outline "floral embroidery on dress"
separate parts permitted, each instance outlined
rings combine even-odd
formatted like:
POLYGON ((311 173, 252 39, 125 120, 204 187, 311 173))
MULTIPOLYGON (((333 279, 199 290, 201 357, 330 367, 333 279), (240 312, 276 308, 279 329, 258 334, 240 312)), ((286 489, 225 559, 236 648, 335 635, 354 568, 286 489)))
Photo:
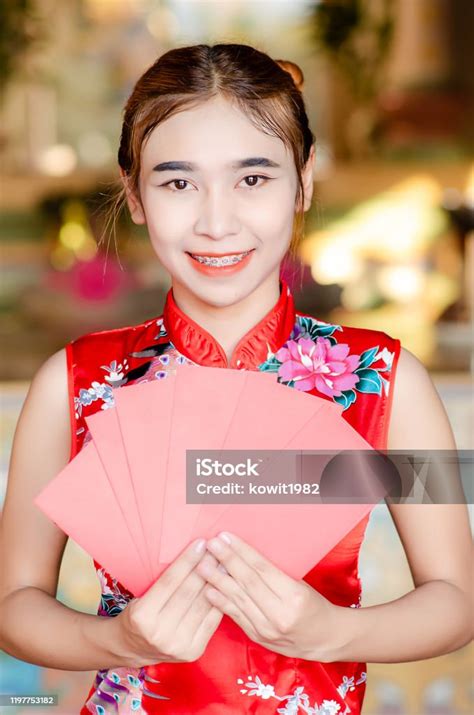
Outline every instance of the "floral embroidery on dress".
MULTIPOLYGON (((351 712, 350 707, 345 703, 345 709, 341 712, 341 705, 334 700, 324 699, 319 706, 317 702, 311 707, 308 694, 304 692, 304 686, 300 686, 295 689, 293 693, 284 695, 278 695, 275 693, 274 686, 270 684, 264 684, 259 676, 254 677, 249 675, 246 682, 241 678, 237 679, 237 684, 245 686, 240 689, 241 694, 251 696, 256 696, 266 700, 273 698, 281 702, 286 701, 285 707, 276 709, 276 713, 283 715, 297 715, 297 713, 305 713, 308 715, 346 715, 351 712)), ((354 676, 351 677, 343 676, 343 681, 336 689, 343 700, 349 690, 355 690, 355 686, 366 682, 367 674, 363 670, 359 679, 354 682, 354 676)))
POLYGON ((119 614, 128 604, 134 598, 133 594, 124 587, 114 578, 107 573, 96 561, 96 571, 101 587, 101 598, 97 615, 113 617, 119 614))
POLYGON ((350 346, 346 343, 338 343, 333 334, 337 331, 342 331, 342 326, 323 322, 309 316, 297 316, 297 320, 289 338, 281 348, 274 353, 269 350, 266 361, 259 366, 260 371, 278 372, 278 380, 301 391, 315 390, 331 398, 346 410, 356 401, 356 392, 382 394, 382 388, 387 397, 389 393, 390 383, 381 373, 391 371, 394 354, 384 347, 380 352, 378 345, 367 349, 361 355, 349 354, 350 346), (383 363, 378 366, 373 365, 379 360, 383 363))
MULTIPOLYGON (((93 690, 85 704, 85 708, 96 715, 106 715, 110 713, 124 715, 128 714, 145 715, 141 705, 144 686, 145 668, 121 667, 106 669, 97 670, 93 686, 93 690)), ((110 576, 98 562, 94 561, 101 588, 101 598, 98 609, 97 615, 105 617, 115 617, 123 610, 134 597, 132 593, 125 588, 114 578, 110 576)))
POLYGON ((144 668, 133 669, 121 667, 105 670, 98 670, 94 682, 94 690, 84 705, 88 711, 97 715, 104 715, 108 713, 121 714, 125 715, 126 713, 144 715, 145 711, 142 708, 143 676, 144 668))
MULTIPOLYGON (((114 406, 113 388, 120 387, 125 384, 131 379, 135 379, 139 377, 140 373, 134 375, 135 371, 130 369, 127 357, 121 360, 113 359, 109 365, 101 365, 100 368, 108 374, 103 377, 106 382, 92 381, 89 388, 80 388, 78 396, 74 396, 75 416, 78 421, 83 413, 83 408, 89 406, 95 401, 101 399, 103 402, 100 409, 107 409, 114 406)), ((163 344, 153 345, 137 353, 131 353, 130 357, 154 357, 168 349, 172 344, 168 342, 163 344)), ((168 335, 168 334, 163 322, 163 318, 157 318, 156 323, 160 330, 153 340, 158 340, 168 335)), ((148 369, 150 362, 144 366, 145 371, 148 369)), ((79 434, 85 429, 83 428, 76 433, 79 434)))
POLYGON ((79 389, 79 395, 74 397, 75 413, 76 420, 82 416, 83 408, 88 406, 99 399, 103 400, 104 403, 101 407, 101 409, 106 409, 113 404, 113 395, 111 386, 97 381, 92 381, 91 387, 87 389, 83 388, 79 389))
MULTIPOLYGON (((380 373, 391 371, 394 354, 385 347, 380 351, 378 345, 365 350, 361 355, 349 354, 350 346, 346 343, 338 343, 333 333, 343 330, 342 326, 323 322, 312 317, 298 315, 289 338, 280 349, 273 354, 269 348, 266 361, 257 366, 260 371, 277 372, 279 381, 302 391, 315 390, 331 398, 346 410, 356 401, 357 393, 389 394, 390 381, 380 373)), ((165 379, 169 372, 174 372, 173 359, 178 364, 197 364, 177 351, 171 340, 149 346, 139 351, 130 353, 129 357, 152 359, 138 368, 130 370, 127 356, 120 361, 114 358, 109 365, 102 365, 101 369, 108 373, 104 378, 107 382, 92 381, 89 388, 80 388, 78 396, 74 396, 75 414, 77 421, 82 417, 83 409, 97 400, 102 400, 101 409, 108 409, 114 406, 113 390, 133 380, 137 384, 153 379, 165 379)), ((154 340, 158 340, 168 335, 162 317, 155 321, 160 329, 154 340)), ((76 431, 78 435, 84 431, 83 427, 76 431)))
MULTIPOLYGON (((130 369, 127 357, 120 362, 114 360, 108 365, 101 365, 101 369, 109 373, 104 378, 109 384, 102 383, 98 381, 92 381, 89 388, 80 388, 78 396, 74 396, 75 414, 76 421, 83 417, 83 408, 89 407, 95 401, 102 400, 101 410, 112 408, 115 404, 113 391, 132 381, 136 384, 147 382, 151 379, 165 379, 170 372, 174 372, 176 368, 174 363, 196 365, 193 361, 178 352, 172 343, 168 341, 144 349, 138 352, 129 353, 131 357, 152 357, 150 361, 136 369, 130 369)), ((75 431, 77 436, 85 432, 84 445, 92 438, 89 433, 83 425, 75 431)), ((168 334, 161 331, 155 339, 168 334)))

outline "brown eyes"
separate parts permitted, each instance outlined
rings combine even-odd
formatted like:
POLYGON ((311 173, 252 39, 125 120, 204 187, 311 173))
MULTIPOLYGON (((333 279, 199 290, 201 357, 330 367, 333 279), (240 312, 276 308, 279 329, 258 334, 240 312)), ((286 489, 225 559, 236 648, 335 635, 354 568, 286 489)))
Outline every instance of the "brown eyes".
MULTIPOLYGON (((243 181, 244 180, 251 179, 258 179, 260 178, 265 180, 269 180, 268 177, 257 175, 251 175, 244 177, 243 181)), ((252 184, 251 187, 255 186, 257 184, 252 184)))
MULTIPOLYGON (((175 191, 180 192, 184 190, 183 184, 189 184, 188 180, 178 179, 174 179, 160 186, 176 185, 175 191)), ((270 180, 270 177, 259 175, 248 175, 241 180, 246 181, 249 179, 263 179, 264 183, 270 180)), ((252 188, 258 185, 256 182, 251 184, 252 185, 247 184, 248 188, 252 188)))
MULTIPOLYGON (((173 185, 182 184, 180 185, 190 183, 186 181, 178 179, 179 180, 173 180, 164 184, 164 186, 168 186, 170 184, 175 184, 173 185)), ((182 189, 182 186, 181 187, 182 189)))

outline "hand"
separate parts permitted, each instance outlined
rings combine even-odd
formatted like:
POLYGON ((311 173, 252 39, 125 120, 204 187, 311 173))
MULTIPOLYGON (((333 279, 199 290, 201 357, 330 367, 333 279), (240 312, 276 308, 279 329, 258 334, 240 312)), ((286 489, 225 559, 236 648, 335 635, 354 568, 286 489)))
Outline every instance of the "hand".
POLYGON ((114 619, 117 625, 122 652, 130 653, 130 666, 137 667, 164 662, 188 662, 196 660, 203 654, 208 642, 222 619, 222 613, 209 602, 204 595, 205 581, 196 570, 196 565, 205 562, 212 568, 217 567, 217 561, 206 551, 204 542, 200 552, 196 551, 196 541, 190 544, 167 568, 151 586, 142 597, 133 599, 121 613, 114 619))
POLYGON ((223 613, 232 618, 252 640, 278 653, 289 656, 313 660, 324 661, 335 613, 336 607, 318 592, 302 580, 295 580, 283 572, 247 543, 235 535, 226 532, 230 538, 230 544, 221 538, 215 538, 207 542, 207 547, 225 568, 227 575, 213 564, 202 562, 196 567, 196 571, 211 584, 204 589, 205 597, 223 613))

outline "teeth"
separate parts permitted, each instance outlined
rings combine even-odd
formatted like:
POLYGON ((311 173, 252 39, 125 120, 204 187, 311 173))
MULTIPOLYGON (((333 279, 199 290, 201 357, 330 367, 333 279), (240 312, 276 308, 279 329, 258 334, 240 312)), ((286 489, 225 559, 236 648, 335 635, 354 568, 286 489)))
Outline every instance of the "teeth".
POLYGON ((191 254, 194 259, 203 264, 218 267, 236 263, 241 261, 244 257, 250 253, 250 251, 239 254, 235 254, 231 256, 227 256, 220 258, 215 257, 197 256, 191 254))

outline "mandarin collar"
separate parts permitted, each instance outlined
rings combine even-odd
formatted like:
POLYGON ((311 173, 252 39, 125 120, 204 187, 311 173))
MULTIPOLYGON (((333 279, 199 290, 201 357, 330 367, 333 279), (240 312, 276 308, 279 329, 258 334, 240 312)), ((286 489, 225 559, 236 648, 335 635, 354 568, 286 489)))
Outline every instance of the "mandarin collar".
POLYGON ((170 340, 179 352, 192 361, 203 366, 257 370, 259 365, 267 359, 268 351, 275 352, 288 340, 294 326, 296 315, 293 296, 286 281, 280 277, 280 295, 278 300, 270 311, 240 339, 229 361, 222 346, 214 337, 179 308, 174 299, 172 287, 167 293, 163 313, 163 322, 170 340))

